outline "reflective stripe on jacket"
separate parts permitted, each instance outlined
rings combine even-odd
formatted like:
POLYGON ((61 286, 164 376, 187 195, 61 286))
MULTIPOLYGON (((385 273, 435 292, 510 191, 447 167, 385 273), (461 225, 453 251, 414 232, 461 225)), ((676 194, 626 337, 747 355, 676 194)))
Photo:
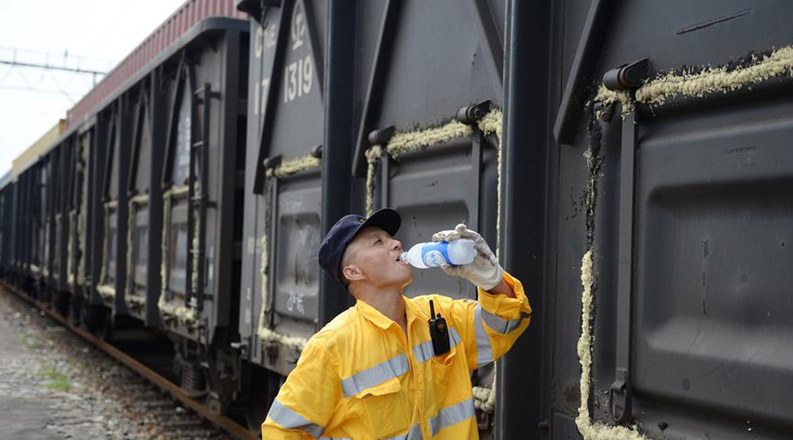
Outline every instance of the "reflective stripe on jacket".
POLYGON ((531 309, 520 281, 505 273, 505 280, 516 294, 516 298, 491 294, 479 289, 479 301, 453 299, 438 294, 405 299, 408 330, 406 335, 400 326, 363 301, 342 313, 311 338, 294 369, 280 390, 262 426, 263 439, 301 438, 402 439, 477 439, 478 435, 470 376, 470 371, 492 362, 502 356, 529 325, 531 309), (434 357, 428 323, 430 298, 434 301, 436 313, 440 312, 449 326, 450 352, 434 357))

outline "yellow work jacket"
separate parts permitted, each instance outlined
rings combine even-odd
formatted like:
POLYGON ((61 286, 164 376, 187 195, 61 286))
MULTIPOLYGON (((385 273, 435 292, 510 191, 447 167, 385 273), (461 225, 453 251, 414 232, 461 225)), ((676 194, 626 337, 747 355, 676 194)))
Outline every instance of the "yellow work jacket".
POLYGON ((446 296, 434 295, 405 298, 408 332, 362 300, 342 313, 311 338, 302 353, 297 365, 281 388, 262 426, 263 439, 343 438, 359 440, 391 438, 398 439, 478 439, 470 372, 492 362, 506 352, 529 325, 531 309, 520 281, 505 273, 504 279, 512 288, 517 298, 491 294, 479 288, 479 300, 454 300, 446 296), (428 323, 430 298, 434 303, 436 314, 441 313, 449 325, 450 352, 434 357, 428 323))

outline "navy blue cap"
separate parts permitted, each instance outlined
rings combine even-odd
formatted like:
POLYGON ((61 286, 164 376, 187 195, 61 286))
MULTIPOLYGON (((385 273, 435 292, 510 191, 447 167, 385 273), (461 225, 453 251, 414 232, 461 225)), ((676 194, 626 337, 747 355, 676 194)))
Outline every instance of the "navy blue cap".
POLYGON ((343 286, 340 269, 341 261, 345 250, 350 242, 361 229, 367 226, 375 226, 394 236, 397 232, 401 224, 401 217, 397 211, 389 208, 382 208, 371 215, 368 219, 354 214, 347 215, 338 220, 325 236, 319 248, 318 257, 320 266, 343 286))

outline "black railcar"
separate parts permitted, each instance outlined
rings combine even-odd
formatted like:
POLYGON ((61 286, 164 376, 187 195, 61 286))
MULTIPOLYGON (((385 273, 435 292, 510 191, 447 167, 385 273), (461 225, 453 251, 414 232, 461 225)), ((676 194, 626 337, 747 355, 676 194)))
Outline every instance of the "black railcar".
MULTIPOLYGON (((47 153, 0 189, 0 261, 2 276, 97 331, 110 331, 128 319, 170 333, 185 389, 206 397, 218 413, 241 406, 256 431, 283 379, 294 366, 305 340, 351 303, 351 298, 317 267, 316 252, 321 237, 342 214, 392 206, 406 219, 398 237, 406 245, 429 239, 431 233, 466 221, 498 249, 503 266, 524 283, 535 310, 529 330, 497 365, 474 374, 481 434, 498 438, 646 437, 651 438, 784 438, 793 432, 793 366, 790 319, 793 162, 789 98, 793 68, 792 5, 782 1, 634 2, 402 1, 236 0, 236 6, 250 14, 249 22, 206 18, 155 50, 148 64, 111 88, 97 89, 90 112, 85 111, 47 153)), ((431 270, 418 273, 407 295, 433 291, 459 298, 473 298, 473 288, 431 270)), ((208 14, 233 15, 227 7, 208 14)))

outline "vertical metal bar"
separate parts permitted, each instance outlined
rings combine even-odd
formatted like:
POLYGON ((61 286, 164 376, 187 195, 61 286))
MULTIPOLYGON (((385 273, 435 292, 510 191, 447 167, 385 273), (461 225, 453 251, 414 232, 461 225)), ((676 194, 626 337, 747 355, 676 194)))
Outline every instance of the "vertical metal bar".
POLYGON ((482 161, 482 146, 484 137, 481 131, 476 130, 474 136, 471 146, 471 159, 472 163, 471 190, 472 198, 470 203, 469 222, 470 228, 479 232, 481 221, 480 217, 481 189, 482 161))
POLYGON ((126 188, 128 177, 130 153, 130 143, 131 137, 129 132, 131 124, 128 95, 120 95, 118 108, 119 116, 117 120, 118 128, 117 158, 118 163, 116 189, 117 198, 116 217, 116 262, 115 287, 116 291, 113 315, 125 314, 129 313, 125 302, 127 270, 127 261, 126 257, 128 217, 128 192, 126 188))
MULTIPOLYGON (((352 189, 352 177, 350 173, 354 138, 353 124, 354 112, 354 69, 355 51, 349 50, 355 43, 355 26, 358 7, 356 0, 328 0, 327 9, 326 47, 327 51, 324 64, 324 125, 322 167, 322 213, 321 218, 323 235, 344 215, 350 213, 352 207, 349 195, 352 189)), ((320 275, 319 310, 317 328, 321 328, 351 304, 349 295, 330 275, 321 270, 320 275)))
POLYGON ((92 266, 90 290, 91 294, 91 304, 101 304, 101 299, 96 290, 101 280, 99 279, 104 261, 103 255, 104 251, 103 244, 105 231, 104 224, 104 211, 103 207, 105 179, 106 174, 108 150, 110 145, 109 137, 112 132, 109 125, 107 115, 98 115, 95 130, 96 138, 93 143, 93 153, 94 157, 92 165, 93 185, 92 203, 91 226, 93 233, 92 266))
POLYGON ((211 125, 213 120, 207 116, 207 128, 204 135, 207 140, 205 181, 208 189, 205 213, 212 208, 214 215, 214 224, 207 223, 202 233, 204 251, 202 273, 203 285, 202 298, 212 297, 212 317, 215 324, 209 328, 225 326, 234 330, 225 337, 234 338, 239 328, 240 291, 239 286, 235 281, 241 277, 241 265, 237 266, 242 257, 241 237, 234 236, 235 223, 245 220, 236 217, 235 210, 236 203, 243 203, 236 198, 239 165, 245 161, 245 153, 237 147, 245 143, 246 131, 240 123, 245 116, 245 87, 239 86, 248 82, 248 65, 242 61, 250 54, 241 50, 243 39, 248 39, 248 32, 228 29, 223 38, 224 51, 222 56, 225 72, 217 90, 208 95, 217 101, 211 111, 216 112, 215 125, 211 125), (210 181, 209 167, 217 171, 216 185, 210 181), (213 138, 218 143, 209 145, 212 129, 218 132, 213 138), (233 288, 239 289, 232 295, 223 294, 233 288), (211 231, 214 238, 211 243, 208 239, 211 231), (209 157, 218 157, 218 161, 210 161, 209 157))
MULTIPOLYGON (((479 130, 475 130, 473 139, 471 145, 471 163, 472 169, 470 193, 471 197, 469 209, 469 227, 474 230, 482 232, 480 224, 482 224, 480 210, 482 193, 481 188, 482 172, 483 174, 482 163, 482 150, 485 139, 483 133, 479 130)), ((468 298, 477 299, 477 291, 476 287, 471 285, 468 289, 469 294, 468 298)))
POLYGON ((276 285, 275 281, 278 262, 276 256, 279 230, 278 223, 279 214, 278 203, 278 195, 280 182, 276 177, 271 178, 269 201, 270 199, 269 212, 270 217, 269 228, 265 228, 268 236, 268 243, 269 247, 268 251, 268 287, 267 285, 268 292, 267 299, 269 304, 261 304, 264 311, 270 313, 265 313, 265 321, 264 326, 269 329, 273 322, 272 316, 275 312, 275 289, 276 285))
POLYGON ((167 227, 163 222, 163 206, 161 177, 164 159, 167 110, 167 101, 161 87, 163 81, 160 69, 154 69, 149 75, 149 80, 146 92, 149 97, 148 116, 149 120, 150 162, 144 165, 152 167, 149 176, 149 224, 147 266, 147 281, 145 313, 144 324, 150 327, 159 327, 161 323, 157 302, 162 289, 162 283, 166 282, 160 275, 160 269, 162 262, 162 228, 167 227))
POLYGON ((67 204, 68 196, 68 183, 69 178, 68 161, 69 156, 68 143, 64 142, 60 146, 61 153, 60 158, 61 178, 59 184, 59 194, 58 203, 60 207, 61 218, 60 221, 60 229, 61 233, 58 238, 59 242, 59 263, 57 279, 55 285, 58 292, 65 291, 66 281, 67 264, 68 222, 67 204))
MULTIPOLYGON (((185 282, 185 293, 184 302, 186 307, 191 307, 191 301, 194 295, 193 282, 193 259, 196 258, 193 242, 194 237, 195 217, 195 213, 193 207, 195 196, 195 186, 196 178, 197 156, 194 139, 196 131, 195 124, 191 124, 191 131, 188 143, 189 154, 188 177, 188 187, 186 203, 187 215, 187 242, 181 245, 187 246, 187 255, 185 271, 186 275, 185 282)), ((191 106, 190 115, 191 121, 196 121, 198 100, 195 95, 191 87, 191 78, 185 77, 182 92, 182 99, 189 97, 191 106)), ((173 161, 179 153, 178 146, 174 143, 173 161)), ((187 71, 188 67, 186 65, 182 67, 187 71)))
POLYGON ((497 399, 494 438, 499 439, 526 438, 547 438, 548 432, 543 429, 543 415, 549 380, 543 374, 543 336, 547 325, 537 311, 544 311, 543 304, 547 299, 545 288, 546 194, 546 156, 550 141, 549 120, 549 69, 536 67, 550 65, 551 54, 550 47, 551 2, 531 2, 513 0, 508 14, 509 34, 505 59, 506 76, 503 150, 502 167, 503 197, 501 202, 502 220, 501 255, 505 269, 521 280, 535 311, 530 328, 497 364, 497 399), (525 390, 537 390, 529 394, 525 390))
POLYGON ((615 380, 610 389, 610 408, 612 416, 617 423, 624 423, 630 419, 631 411, 630 356, 632 309, 633 251, 634 233, 635 154, 638 134, 636 110, 626 114, 622 122, 622 134, 619 207, 618 265, 617 288, 617 316, 615 380))
POLYGON ((211 105, 211 84, 208 82, 204 84, 203 93, 203 113, 201 145, 200 149, 201 155, 201 173, 200 177, 201 181, 199 207, 200 228, 199 231, 197 259, 198 257, 198 274, 197 309, 199 312, 203 310, 204 290, 206 278, 205 276, 206 260, 207 201, 210 193, 208 179, 210 109, 211 105))

